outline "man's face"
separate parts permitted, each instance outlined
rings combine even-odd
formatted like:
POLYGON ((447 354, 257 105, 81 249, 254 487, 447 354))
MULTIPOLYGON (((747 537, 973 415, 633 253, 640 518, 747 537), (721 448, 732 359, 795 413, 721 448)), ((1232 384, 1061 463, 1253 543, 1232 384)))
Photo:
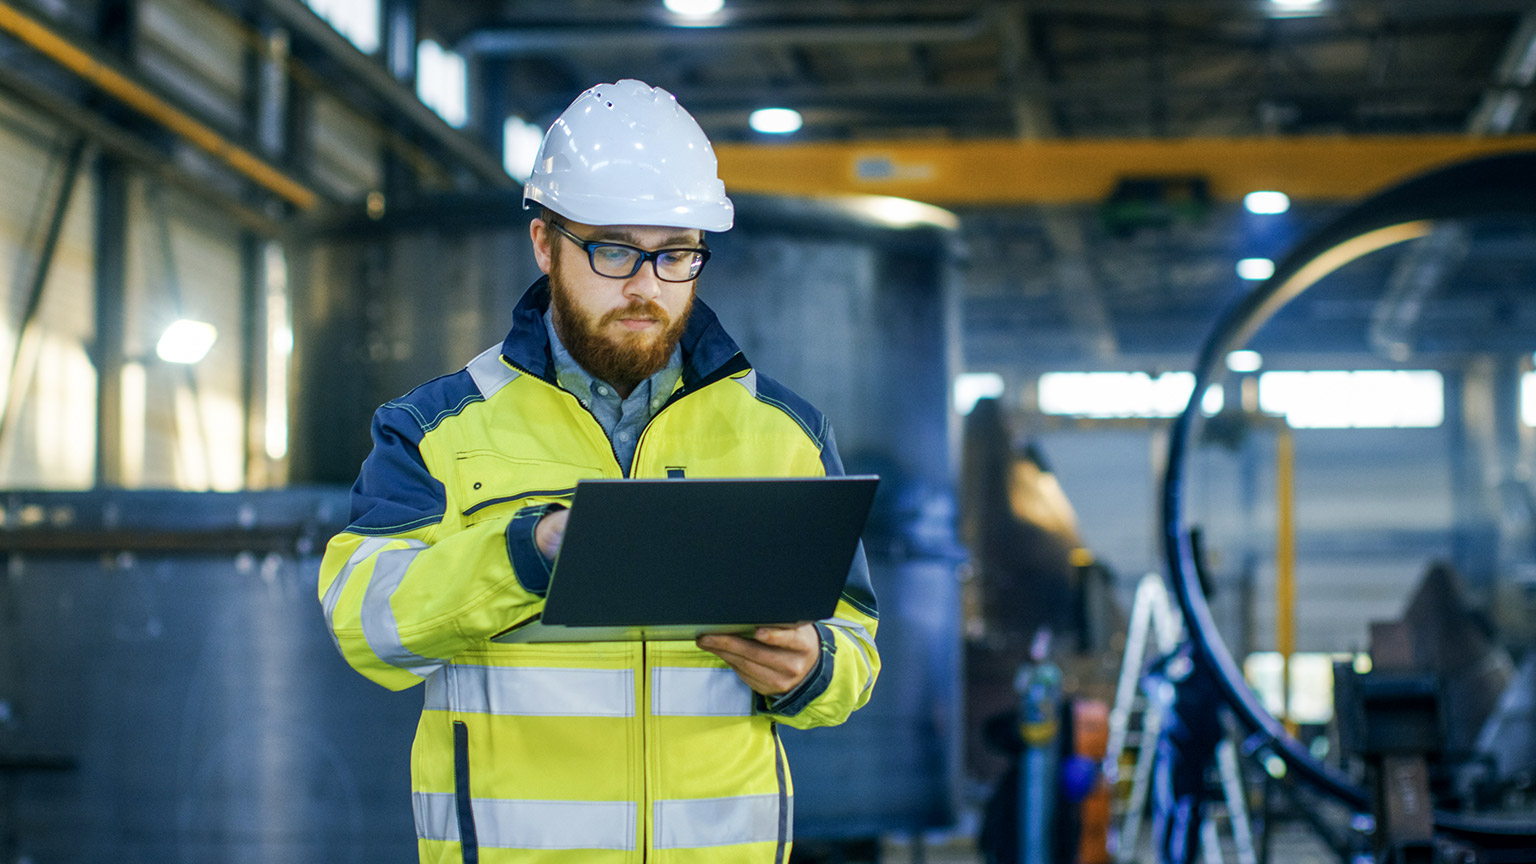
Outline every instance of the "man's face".
MULTIPOLYGON (((659 280, 650 261, 628 280, 605 277, 592 271, 586 251, 540 219, 535 219, 530 228, 537 262, 550 278, 554 325, 561 340, 577 362, 599 379, 608 382, 626 395, 641 381, 663 368, 685 329, 694 298, 696 281, 678 283, 659 280)), ((562 221, 562 227, 583 240, 619 243, 649 251, 666 248, 699 248, 703 237, 698 230, 645 226, 592 226, 562 221)))

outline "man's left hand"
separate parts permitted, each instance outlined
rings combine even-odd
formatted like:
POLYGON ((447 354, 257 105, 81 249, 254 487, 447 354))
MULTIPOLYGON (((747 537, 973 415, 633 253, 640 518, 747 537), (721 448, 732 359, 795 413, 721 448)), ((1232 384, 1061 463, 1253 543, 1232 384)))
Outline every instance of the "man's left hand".
POLYGON ((754 691, 765 696, 778 696, 787 693, 803 681, 815 667, 820 651, 820 639, 816 627, 810 623, 791 625, 759 627, 750 637, 716 634, 700 636, 696 641, 698 647, 719 657, 732 667, 743 681, 754 691))

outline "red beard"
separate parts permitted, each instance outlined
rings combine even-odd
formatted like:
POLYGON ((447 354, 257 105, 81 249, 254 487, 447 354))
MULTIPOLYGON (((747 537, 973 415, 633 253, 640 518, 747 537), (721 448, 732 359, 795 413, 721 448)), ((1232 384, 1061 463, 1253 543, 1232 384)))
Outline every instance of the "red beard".
POLYGON ((655 301, 636 301, 625 307, 608 311, 596 320, 576 306, 568 289, 551 273, 550 284, 556 330, 561 341, 574 359, 590 374, 627 394, 637 385, 666 366, 687 325, 693 302, 692 294, 681 314, 675 321, 655 301), (604 334, 610 324, 626 318, 654 319, 661 325, 660 329, 637 332, 622 332, 616 338, 604 334))

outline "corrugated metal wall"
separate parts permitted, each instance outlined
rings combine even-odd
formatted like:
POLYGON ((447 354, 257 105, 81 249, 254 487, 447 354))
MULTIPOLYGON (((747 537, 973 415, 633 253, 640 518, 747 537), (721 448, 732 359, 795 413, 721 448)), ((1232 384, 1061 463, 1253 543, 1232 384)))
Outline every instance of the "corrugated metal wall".
POLYGON ((4 301, 0 313, 0 386, 5 394, 4 438, 0 440, 0 484, 11 487, 88 488, 93 482, 96 416, 95 374, 86 352, 93 335, 94 284, 93 195, 90 182, 76 182, 29 337, 18 354, 17 344, 34 278, 38 272, 42 242, 62 185, 70 141, 62 129, 0 97, 0 279, 4 279, 4 301))

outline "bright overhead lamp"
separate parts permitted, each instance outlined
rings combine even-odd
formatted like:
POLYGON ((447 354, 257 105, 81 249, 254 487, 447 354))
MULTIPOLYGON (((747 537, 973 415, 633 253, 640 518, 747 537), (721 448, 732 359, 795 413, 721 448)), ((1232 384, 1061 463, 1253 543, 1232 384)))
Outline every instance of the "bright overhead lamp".
POLYGON ((508 174, 520 182, 526 182, 531 173, 543 140, 544 132, 541 128, 516 116, 508 116, 503 123, 503 167, 508 174))
POLYGON ((720 11, 723 7, 723 0, 664 0, 664 6, 671 12, 675 14, 692 17, 704 17, 712 15, 720 11))
POLYGON ((749 118, 749 124, 754 131, 766 134, 789 134, 799 130, 803 124, 802 114, 792 109, 784 108, 764 108, 752 112, 749 118))
POLYGON ((217 331, 214 325, 204 322, 186 319, 181 319, 172 323, 163 333, 156 346, 156 355, 166 362, 186 364, 195 364, 204 358, 217 339, 217 331))
POLYGON ((1323 0, 1269 0, 1270 13, 1272 17, 1309 17, 1324 14, 1326 10, 1323 0))
POLYGON ((992 372, 973 372, 957 374, 953 382, 953 404, 956 412, 961 415, 969 415, 979 401, 984 398, 999 398, 1005 391, 1005 382, 1000 374, 992 372))
POLYGON ((1243 279, 1253 281, 1260 281, 1270 278, 1274 272, 1274 263, 1271 259, 1255 257, 1242 259, 1237 262, 1236 269, 1237 274, 1243 279))
POLYGON ((1259 370, 1263 364, 1262 356, 1259 352, 1247 349, 1240 349, 1229 352, 1226 357, 1226 365, 1230 371, 1238 373, 1251 373, 1259 370))
POLYGON ((1284 213, 1290 208, 1290 198, 1283 192, 1267 190, 1249 192, 1244 198, 1244 205, 1249 212, 1263 215, 1284 213))

